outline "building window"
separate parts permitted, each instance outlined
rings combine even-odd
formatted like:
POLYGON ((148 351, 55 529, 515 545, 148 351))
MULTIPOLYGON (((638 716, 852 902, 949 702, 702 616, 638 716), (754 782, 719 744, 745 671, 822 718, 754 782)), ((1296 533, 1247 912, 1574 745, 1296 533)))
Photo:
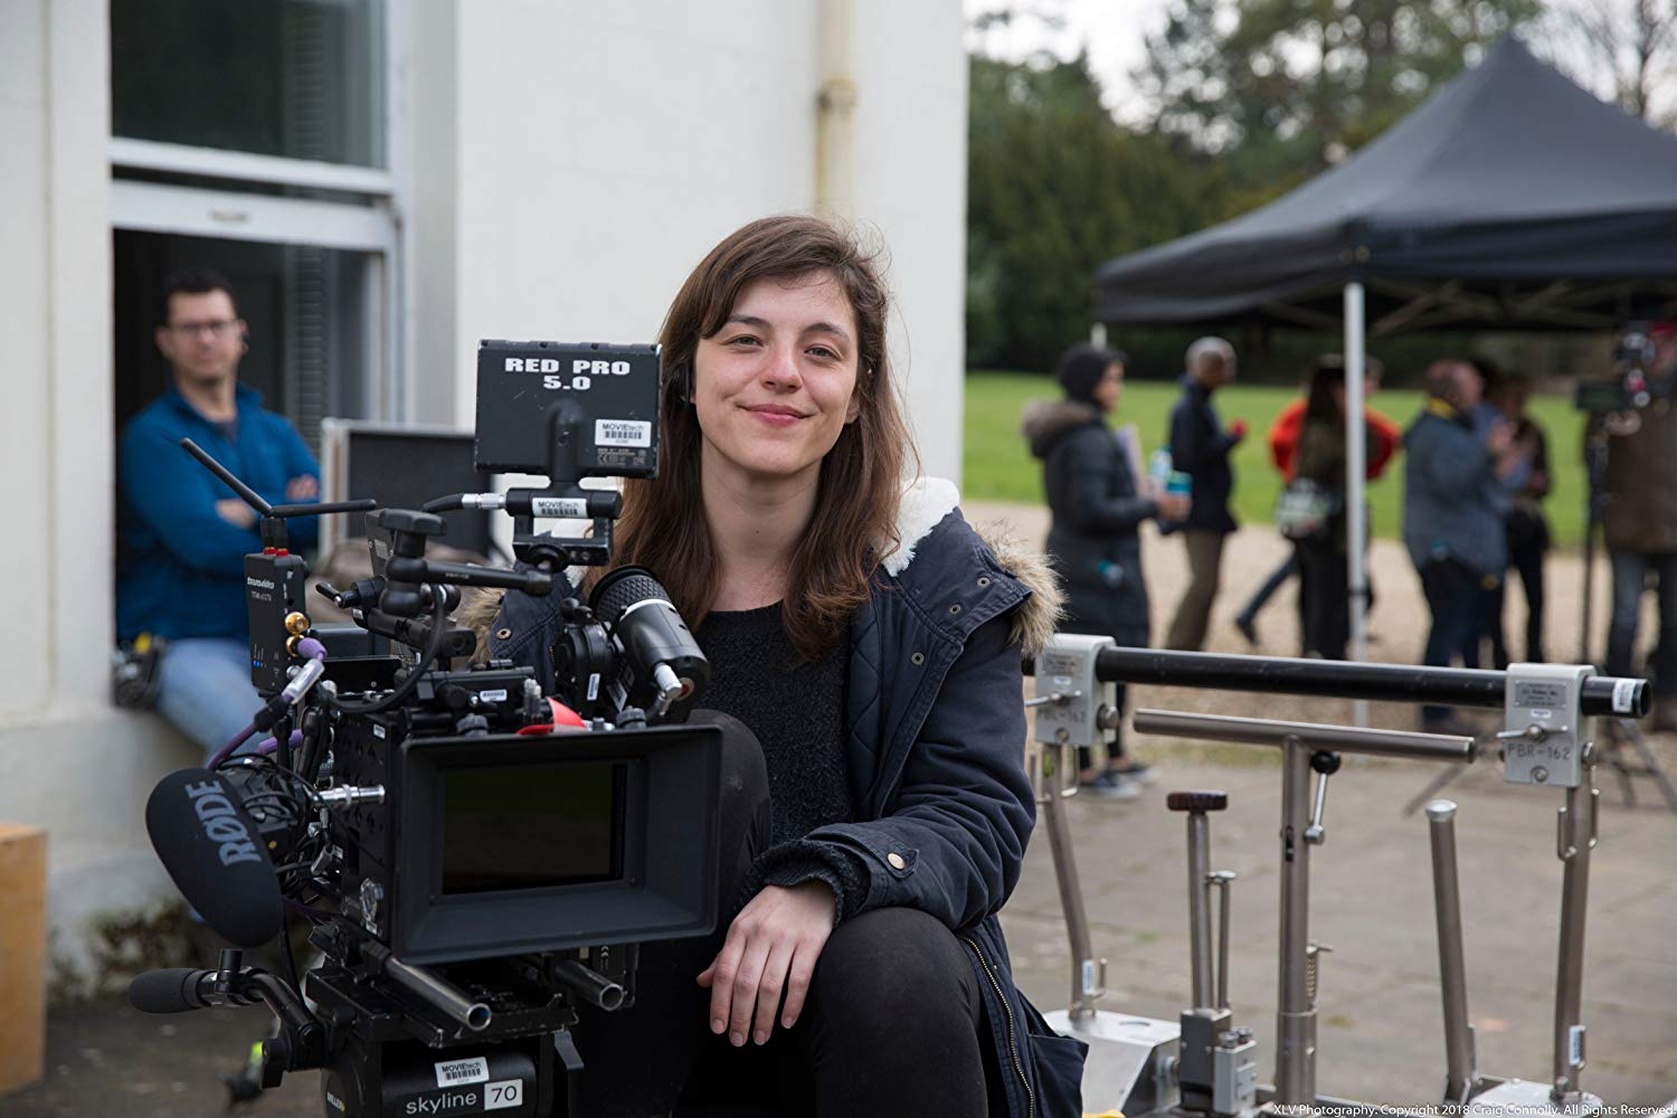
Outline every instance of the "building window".
POLYGON ((294 159, 377 168, 387 167, 383 4, 372 0, 112 0, 111 14, 113 134, 120 137, 294 159))
POLYGON ((384 0, 115 0, 111 3, 112 211, 117 319, 117 428, 163 386, 151 337, 163 277, 175 267, 198 263, 219 268, 237 285, 253 329, 250 349, 240 379, 263 392, 267 406, 287 415, 315 448, 321 418, 401 420, 405 409, 399 376, 401 264, 396 192, 389 151, 390 32, 384 0))

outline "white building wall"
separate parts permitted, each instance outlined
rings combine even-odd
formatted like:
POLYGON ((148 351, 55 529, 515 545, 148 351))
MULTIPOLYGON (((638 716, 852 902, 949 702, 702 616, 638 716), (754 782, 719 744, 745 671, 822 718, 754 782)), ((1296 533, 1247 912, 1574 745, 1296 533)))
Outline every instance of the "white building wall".
POLYGON ((166 880, 144 840, 144 795, 157 778, 191 758, 158 719, 116 711, 107 704, 109 651, 112 639, 112 504, 111 239, 109 224, 107 5, 100 0, 43 0, 0 6, 0 205, 0 351, 8 358, 0 420, 0 470, 11 480, 7 539, 0 553, 7 627, 0 675, 0 819, 45 827, 49 833, 50 915, 55 928, 54 955, 79 955, 78 933, 97 912, 131 908, 158 894, 166 880))
MULTIPOLYGON (((415 266, 420 286, 417 320, 426 337, 415 350, 425 400, 436 401, 433 385, 453 383, 454 413, 425 417, 470 426, 475 406, 474 352, 483 337, 625 342, 655 340, 665 308, 688 271, 724 235, 757 216, 813 209, 820 39, 815 0, 735 0, 695 5, 669 0, 635 5, 432 5, 414 13, 426 70, 448 67, 454 112, 414 111, 410 153, 416 195, 415 266)), ((859 92, 855 117, 856 221, 884 235, 899 304, 892 342, 929 473, 959 477, 958 397, 963 346, 965 118, 966 73, 960 5, 863 0, 853 5, 852 53, 859 92)), ((440 100, 428 82, 417 97, 440 100)))
POLYGON ((855 108, 855 181, 857 218, 877 225, 891 254, 891 282, 899 300, 892 352, 927 473, 961 482, 964 352, 967 92, 968 68, 963 42, 964 19, 960 4, 853 0, 853 72, 859 92, 855 108))
MULTIPOLYGON (((758 215, 814 209, 820 37, 815 0, 651 0, 636 4, 435 2, 393 5, 395 170, 403 185, 406 410, 414 419, 472 424, 476 340, 486 337, 653 341, 668 301, 690 268, 722 236, 758 215)), ((108 10, 105 0, 16 0, 0 6, 0 307, 0 350, 8 360, 0 418, 0 475, 14 479, 6 545, 0 552, 8 628, 0 673, 0 818, 48 828, 55 954, 85 967, 89 921, 169 894, 143 832, 144 797, 161 774, 199 758, 156 717, 108 706, 108 653, 112 643, 113 485, 108 10)), ((878 229, 891 251, 890 281, 900 297, 892 344, 928 472, 958 478, 964 233, 965 69, 959 1, 853 0, 855 220, 878 229)))

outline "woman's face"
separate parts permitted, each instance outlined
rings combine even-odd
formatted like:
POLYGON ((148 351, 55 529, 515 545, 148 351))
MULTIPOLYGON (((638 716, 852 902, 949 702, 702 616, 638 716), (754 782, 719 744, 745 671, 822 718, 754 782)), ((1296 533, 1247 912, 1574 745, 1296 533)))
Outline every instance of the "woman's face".
POLYGON ((859 413, 857 327, 850 302, 839 282, 823 272, 794 279, 762 279, 744 288, 720 332, 699 341, 696 354, 693 400, 702 434, 702 461, 707 479, 729 472, 748 483, 818 477, 820 462, 859 413))
POLYGON ((1123 364, 1113 361, 1107 367, 1102 377, 1096 384, 1091 394, 1092 401, 1103 412, 1110 413, 1115 409, 1121 397, 1124 374, 1123 364))

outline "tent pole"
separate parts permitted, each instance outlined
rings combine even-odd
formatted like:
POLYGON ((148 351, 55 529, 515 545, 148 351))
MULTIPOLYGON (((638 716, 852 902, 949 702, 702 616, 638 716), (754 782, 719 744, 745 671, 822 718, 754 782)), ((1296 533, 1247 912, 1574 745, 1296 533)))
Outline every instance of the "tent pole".
MULTIPOLYGON (((1366 551, 1368 535, 1364 495, 1366 472, 1366 424, 1364 420, 1365 351, 1365 292, 1361 282, 1349 282, 1344 289, 1344 325, 1346 444, 1346 506, 1349 609, 1350 660, 1360 662, 1366 659, 1365 609, 1367 601, 1366 551)), ((1368 726, 1369 712, 1366 700, 1357 700, 1354 705, 1356 726, 1368 726)))

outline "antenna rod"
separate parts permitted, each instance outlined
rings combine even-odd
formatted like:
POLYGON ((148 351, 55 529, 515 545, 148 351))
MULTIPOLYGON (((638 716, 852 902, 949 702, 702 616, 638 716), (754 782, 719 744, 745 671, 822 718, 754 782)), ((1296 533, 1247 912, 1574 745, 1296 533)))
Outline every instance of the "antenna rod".
POLYGON ((235 476, 189 438, 181 438, 180 445, 233 490, 249 505, 265 517, 272 515, 272 507, 258 494, 235 476))

